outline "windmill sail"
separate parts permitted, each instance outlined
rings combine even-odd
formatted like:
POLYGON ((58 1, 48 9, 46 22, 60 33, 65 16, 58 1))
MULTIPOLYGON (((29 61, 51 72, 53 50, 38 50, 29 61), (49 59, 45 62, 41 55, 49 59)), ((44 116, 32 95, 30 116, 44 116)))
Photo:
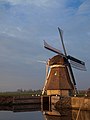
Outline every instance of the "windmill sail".
POLYGON ((68 63, 68 67, 66 68, 68 68, 68 72, 69 72, 74 85, 75 93, 76 91, 76 83, 72 69, 70 64, 68 60, 66 51, 63 40, 63 34, 62 36, 63 31, 58 27, 59 32, 62 44, 62 45, 64 52, 65 56, 67 59, 68 63))
POLYGON ((44 46, 45 48, 54 52, 63 56, 64 56, 61 51, 51 46, 47 43, 46 42, 45 40, 44 42, 44 46))
POLYGON ((70 60, 71 65, 74 69, 75 68, 79 70, 86 71, 86 69, 85 65, 83 65, 72 60, 70 60))
POLYGON ((69 73, 70 71, 70 75, 72 80, 75 87, 76 89, 76 83, 73 72, 71 66, 71 65, 72 64, 68 63, 68 67, 66 68, 70 68, 68 70, 69 73))
POLYGON ((67 55, 66 50, 64 45, 63 38, 63 31, 58 27, 59 32, 62 44, 65 55, 66 57, 67 55))
POLYGON ((86 71, 85 62, 82 61, 73 57, 69 55, 68 54, 67 58, 70 59, 71 66, 74 68, 81 70, 86 71))

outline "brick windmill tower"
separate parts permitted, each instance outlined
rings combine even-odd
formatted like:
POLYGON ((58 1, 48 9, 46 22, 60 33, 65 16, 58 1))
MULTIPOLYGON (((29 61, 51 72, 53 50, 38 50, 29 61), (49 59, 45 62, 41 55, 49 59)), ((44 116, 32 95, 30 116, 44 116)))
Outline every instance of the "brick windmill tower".
POLYGON ((60 34, 62 45, 63 46, 64 54, 59 50, 55 48, 54 48, 48 44, 44 41, 44 47, 49 50, 54 52, 58 54, 57 55, 48 60, 46 69, 47 73, 46 71, 46 76, 45 83, 43 89, 42 94, 45 94, 45 91, 47 95, 55 95, 68 96, 71 94, 69 93, 75 92, 75 93, 77 92, 75 79, 73 74, 72 67, 76 68, 80 70, 86 70, 85 65, 85 63, 84 62, 73 57, 69 55, 67 55, 63 41, 62 31, 59 27, 58 29, 60 34))

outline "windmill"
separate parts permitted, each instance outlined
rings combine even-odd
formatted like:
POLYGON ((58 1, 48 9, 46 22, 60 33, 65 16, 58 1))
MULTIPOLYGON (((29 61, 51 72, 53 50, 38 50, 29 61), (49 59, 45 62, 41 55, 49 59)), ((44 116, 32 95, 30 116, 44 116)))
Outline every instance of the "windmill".
MULTIPOLYGON (((69 55, 68 56, 64 45, 62 31, 58 26, 58 29, 60 36, 63 49, 64 53, 63 53, 59 50, 51 46, 45 41, 44 42, 44 47, 49 50, 57 54, 57 56, 52 59, 54 59, 59 58, 57 59, 62 59, 63 57, 63 62, 62 63, 58 65, 60 68, 60 65, 65 67, 65 71, 69 74, 66 76, 70 79, 69 82, 71 84, 73 84, 74 92, 76 93, 77 92, 76 83, 72 69, 72 67, 73 67, 80 70, 84 70, 85 71, 86 70, 85 66, 85 62, 82 61, 76 58, 69 55)), ((46 82, 46 83, 43 89, 43 93, 44 93, 46 84, 48 83, 46 82)), ((46 81, 47 81, 49 81, 47 79, 46 77, 46 81)), ((60 61, 58 62, 60 63, 60 61)))

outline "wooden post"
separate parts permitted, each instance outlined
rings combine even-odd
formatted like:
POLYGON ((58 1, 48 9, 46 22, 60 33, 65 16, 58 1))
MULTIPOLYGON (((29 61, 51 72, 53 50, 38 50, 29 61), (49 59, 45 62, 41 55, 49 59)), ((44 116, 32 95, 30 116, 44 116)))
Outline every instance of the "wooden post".
POLYGON ((49 111, 51 111, 51 96, 49 96, 49 111))

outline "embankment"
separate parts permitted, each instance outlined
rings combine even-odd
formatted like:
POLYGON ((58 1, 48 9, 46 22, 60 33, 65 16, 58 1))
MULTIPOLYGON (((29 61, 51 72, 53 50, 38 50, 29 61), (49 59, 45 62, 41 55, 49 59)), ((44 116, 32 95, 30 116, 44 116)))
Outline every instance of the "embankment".
POLYGON ((11 96, 0 96, 0 105, 12 105, 13 103, 13 97, 11 96))
POLYGON ((57 109, 64 108, 78 109, 85 110, 90 110, 90 97, 65 97, 61 98, 53 96, 51 99, 52 103, 53 104, 54 104, 57 109))
POLYGON ((10 105, 8 106, 12 105, 16 105, 29 104, 40 104, 41 102, 41 97, 39 96, 0 96, 0 105, 10 105))

